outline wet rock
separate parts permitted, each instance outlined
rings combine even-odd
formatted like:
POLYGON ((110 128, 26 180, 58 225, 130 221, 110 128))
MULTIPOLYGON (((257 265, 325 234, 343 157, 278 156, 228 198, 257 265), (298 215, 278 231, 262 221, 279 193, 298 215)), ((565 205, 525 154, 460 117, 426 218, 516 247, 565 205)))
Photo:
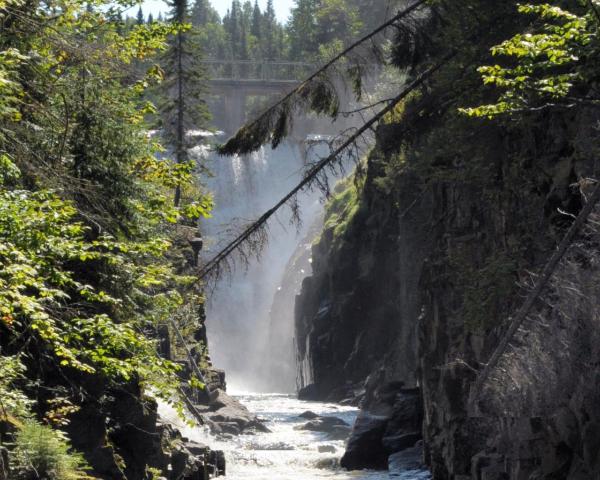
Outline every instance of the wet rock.
POLYGON ((391 454, 402 451, 409 448, 413 447, 417 442, 421 440, 422 436, 420 432, 416 432, 412 433, 408 433, 392 436, 382 437, 382 444, 385 450, 391 454))
POLYGON ((388 417, 376 416, 364 411, 361 411, 355 422, 347 447, 346 451, 340 462, 341 466, 349 470, 370 469, 386 469, 388 461, 388 454, 382 444, 382 440, 387 426, 388 417))
POLYGON ((218 424, 222 433, 226 434, 235 435, 239 435, 241 432, 240 424, 236 422, 232 422, 222 421, 224 422, 219 422, 218 424))
POLYGON ((406 472, 409 471, 419 470, 423 468, 423 451, 422 444, 418 445, 393 454, 388 458, 388 466, 391 477, 397 477, 406 472))
POLYGON ((336 417, 325 417, 320 416, 308 422, 303 425, 296 427, 297 430, 304 430, 327 433, 331 433, 338 427, 344 427, 349 428, 349 425, 344 421, 336 417))
POLYGON ((323 396, 319 387, 315 384, 311 384, 301 388, 298 392, 298 400, 316 401, 323 400, 323 396))
POLYGON ((335 453, 336 449, 335 446, 331 445, 322 445, 318 446, 318 452, 321 453, 335 453))
POLYGON ((9 473, 9 461, 8 450, 4 447, 0 447, 0 480, 7 480, 9 473))
POLYGON ((225 455, 223 451, 219 450, 211 450, 209 456, 209 473, 213 476, 226 476, 226 464, 225 455))
POLYGON ((203 457, 209 454, 211 450, 208 446, 197 442, 193 441, 186 440, 184 444, 185 448, 193 455, 197 457, 203 457))
POLYGON ((339 461, 336 457, 332 457, 330 458, 326 458, 318 460, 315 464, 315 467, 319 469, 329 469, 333 470, 339 467, 339 461))
POLYGON ((339 425, 332 428, 330 432, 327 433, 327 438, 331 440, 347 440, 351 433, 352 429, 348 426, 339 425))
POLYGON ((209 426, 214 433, 221 434, 223 433, 237 435, 241 433, 248 433, 253 431, 266 432, 270 430, 259 420, 257 416, 251 413, 247 408, 234 398, 226 394, 223 390, 217 389, 211 393, 211 401, 209 405, 195 405, 196 409, 209 426))
POLYGON ((299 415, 299 418, 303 418, 306 419, 311 420, 315 419, 319 417, 319 415, 311 411, 306 411, 299 415))

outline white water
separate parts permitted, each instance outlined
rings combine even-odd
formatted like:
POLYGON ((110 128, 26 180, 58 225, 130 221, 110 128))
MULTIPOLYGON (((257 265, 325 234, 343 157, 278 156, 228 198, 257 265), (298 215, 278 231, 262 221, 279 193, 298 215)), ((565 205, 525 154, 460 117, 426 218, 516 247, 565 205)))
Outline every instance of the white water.
MULTIPOLYGON (((224 369, 230 382, 252 391, 282 391, 291 392, 295 390, 295 358, 293 344, 293 317, 281 319, 280 325, 272 325, 271 309, 275 293, 281 288, 281 283, 288 261, 313 221, 322 210, 319 192, 311 191, 299 195, 303 224, 298 228, 290 223, 290 211, 285 209, 271 222, 269 228, 270 238, 259 259, 251 258, 247 268, 239 261, 231 277, 222 278, 210 296, 207 306, 207 326, 211 355, 215 367, 224 369), (273 343, 284 344, 286 348, 273 348, 273 343), (272 338, 275 330, 280 333, 280 338, 272 338), (287 375, 273 375, 283 369, 287 375)), ((298 147, 286 144, 275 150, 265 148, 245 157, 223 157, 208 154, 200 147, 193 152, 212 172, 214 177, 206 179, 206 187, 214 193, 215 205, 212 219, 203 221, 201 226, 205 240, 204 259, 211 258, 231 235, 226 229, 236 223, 246 223, 257 218, 270 208, 294 186, 302 177, 305 166, 303 157, 298 147)), ((293 311, 293 304, 289 304, 289 311, 293 311)))
POLYGON ((391 476, 386 472, 365 471, 349 472, 337 467, 338 460, 344 453, 344 442, 327 440, 325 434, 293 429, 307 421, 297 416, 308 410, 320 415, 339 417, 352 426, 358 412, 356 408, 322 403, 300 401, 291 395, 245 393, 235 396, 263 420, 272 433, 261 433, 224 439, 212 437, 204 428, 188 426, 178 419, 173 411, 162 405, 159 410, 161 416, 173 422, 187 438, 225 452, 227 476, 222 478, 233 480, 308 480, 321 479, 344 480, 382 480, 392 478, 403 480, 426 480, 430 478, 427 472, 411 471, 391 476), (334 448, 334 452, 319 452, 324 448, 334 448))

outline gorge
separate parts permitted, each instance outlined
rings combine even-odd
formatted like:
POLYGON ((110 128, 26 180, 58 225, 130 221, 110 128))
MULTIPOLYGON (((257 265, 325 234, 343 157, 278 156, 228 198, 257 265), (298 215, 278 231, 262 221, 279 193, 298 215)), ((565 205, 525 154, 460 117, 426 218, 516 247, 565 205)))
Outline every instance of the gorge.
POLYGON ((503 0, 296 0, 287 23, 277 21, 273 5, 235 1, 222 19, 207 0, 174 0, 168 20, 122 17, 129 2, 36 2, 9 0, 0 6, 0 480, 188 480, 229 479, 576 480, 600 480, 600 256, 599 112, 600 7, 595 0, 517 3, 503 0), (209 92, 216 82, 227 82, 227 89, 209 92), (273 83, 285 95, 270 96, 273 83))

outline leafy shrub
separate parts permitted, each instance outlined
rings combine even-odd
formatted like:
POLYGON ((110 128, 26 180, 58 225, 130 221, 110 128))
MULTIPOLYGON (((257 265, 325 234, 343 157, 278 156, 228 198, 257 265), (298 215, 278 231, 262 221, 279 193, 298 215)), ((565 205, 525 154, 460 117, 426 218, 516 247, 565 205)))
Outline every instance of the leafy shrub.
POLYGON ((50 427, 31 420, 27 420, 17 434, 13 450, 11 454, 11 470, 14 480, 79 480, 93 478, 86 475, 87 466, 81 454, 72 451, 68 441, 63 433, 50 427))
POLYGON ((18 357, 14 356, 0 356, 0 419, 7 419, 11 417, 23 418, 30 415, 29 409, 31 402, 21 391, 15 388, 15 382, 23 376, 25 368, 18 357))

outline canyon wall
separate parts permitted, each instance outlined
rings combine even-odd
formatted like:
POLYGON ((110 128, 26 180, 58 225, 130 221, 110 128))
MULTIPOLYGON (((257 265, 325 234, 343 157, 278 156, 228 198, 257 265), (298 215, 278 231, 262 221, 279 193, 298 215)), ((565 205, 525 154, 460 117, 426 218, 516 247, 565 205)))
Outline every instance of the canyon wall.
MULTIPOLYGON (((533 114, 516 122, 473 120, 458 113, 458 107, 486 100, 490 96, 474 67, 487 61, 487 49, 518 26, 505 23, 478 36, 478 60, 459 58, 417 95, 402 104, 400 117, 378 127, 376 146, 367 159, 367 176, 342 185, 328 204, 323 232, 313 246, 313 274, 305 280, 296 304, 296 330, 301 394, 306 398, 361 401, 365 411, 380 409, 369 400, 393 384, 400 400, 404 388, 418 385, 423 403, 423 459, 437 480, 598 479, 600 474, 599 409, 597 310, 600 298, 597 282, 597 216, 593 216, 559 267, 552 282, 486 384, 476 415, 467 413, 467 400, 477 372, 483 367, 551 254, 590 193, 584 178, 598 178, 597 151, 593 142, 599 115, 593 109, 533 114)), ((393 433, 388 425, 376 440, 385 442, 393 433)))

